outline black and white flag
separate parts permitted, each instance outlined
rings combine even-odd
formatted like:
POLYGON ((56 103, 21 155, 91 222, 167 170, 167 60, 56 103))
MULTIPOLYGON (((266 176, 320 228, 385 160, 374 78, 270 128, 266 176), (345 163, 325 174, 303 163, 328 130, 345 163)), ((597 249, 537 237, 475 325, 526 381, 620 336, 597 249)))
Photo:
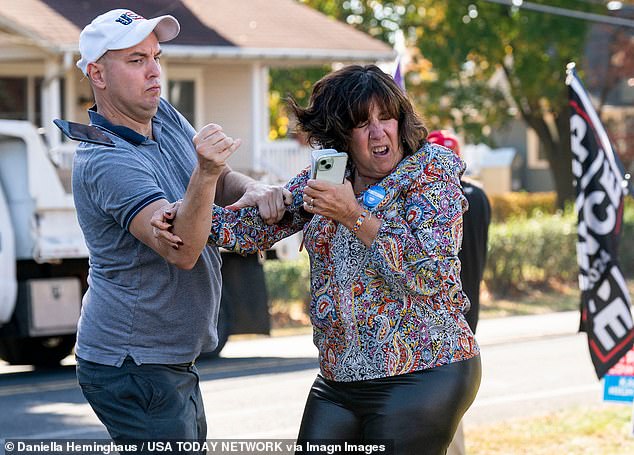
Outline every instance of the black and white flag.
POLYGON ((624 196, 627 192, 627 182, 624 177, 623 168, 616 154, 585 89, 572 65, 569 65, 566 83, 569 87, 571 146, 573 154, 573 172, 576 183, 576 195, 575 206, 578 217, 577 255, 579 267, 579 284, 581 292, 581 317, 582 327, 587 334, 590 353, 597 376, 601 378, 632 347, 634 340, 634 324, 630 307, 630 298, 625 280, 620 270, 617 255, 622 222, 624 196))

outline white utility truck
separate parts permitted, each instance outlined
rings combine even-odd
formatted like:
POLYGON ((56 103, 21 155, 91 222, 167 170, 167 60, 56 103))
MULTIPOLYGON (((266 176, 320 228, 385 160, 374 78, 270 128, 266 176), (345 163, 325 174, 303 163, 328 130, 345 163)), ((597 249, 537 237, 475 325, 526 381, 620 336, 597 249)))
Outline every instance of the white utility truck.
POLYGON ((82 296, 85 291, 88 268, 88 254, 76 216, 70 188, 70 164, 68 159, 64 160, 64 154, 50 155, 36 128, 29 121, 0 120, 0 358, 12 364, 54 365, 72 352, 82 296))

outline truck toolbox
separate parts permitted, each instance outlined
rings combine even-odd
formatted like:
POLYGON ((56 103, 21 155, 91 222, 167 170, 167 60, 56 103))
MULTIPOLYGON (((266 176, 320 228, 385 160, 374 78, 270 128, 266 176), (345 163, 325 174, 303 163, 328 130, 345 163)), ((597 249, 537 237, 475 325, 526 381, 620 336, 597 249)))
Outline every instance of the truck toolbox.
POLYGON ((75 333, 80 312, 82 291, 79 279, 75 278, 59 278, 55 279, 33 279, 27 281, 27 288, 29 331, 30 336, 58 335, 75 333))

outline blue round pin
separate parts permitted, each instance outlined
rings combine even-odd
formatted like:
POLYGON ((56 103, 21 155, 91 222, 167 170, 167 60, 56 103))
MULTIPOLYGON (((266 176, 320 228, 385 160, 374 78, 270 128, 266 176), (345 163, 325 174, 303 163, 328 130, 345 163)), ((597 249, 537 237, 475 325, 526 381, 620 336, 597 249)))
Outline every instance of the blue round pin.
POLYGON ((380 186, 376 185, 370 187, 366 190, 364 194, 363 201, 364 205, 368 207, 368 208, 372 208, 378 205, 382 201, 386 194, 385 189, 380 186))

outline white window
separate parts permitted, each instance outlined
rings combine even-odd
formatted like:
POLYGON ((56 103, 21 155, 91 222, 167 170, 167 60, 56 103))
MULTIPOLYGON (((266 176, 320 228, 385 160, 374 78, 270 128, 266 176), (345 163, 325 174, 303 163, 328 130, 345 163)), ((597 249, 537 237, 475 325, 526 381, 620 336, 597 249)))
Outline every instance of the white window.
POLYGON ((194 67, 169 66, 168 77, 168 82, 167 99, 192 125, 196 129, 202 128, 202 104, 203 96, 202 69, 194 67))

